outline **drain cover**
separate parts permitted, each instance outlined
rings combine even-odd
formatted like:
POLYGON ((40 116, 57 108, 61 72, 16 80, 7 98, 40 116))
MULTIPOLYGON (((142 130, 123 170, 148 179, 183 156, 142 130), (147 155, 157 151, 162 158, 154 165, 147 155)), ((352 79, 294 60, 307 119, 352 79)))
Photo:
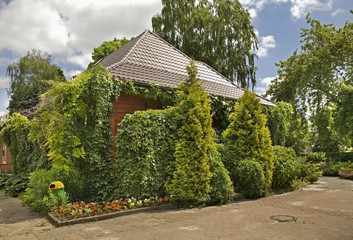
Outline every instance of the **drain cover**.
POLYGON ((297 217, 289 215, 276 215, 269 217, 273 220, 280 222, 288 222, 295 221, 295 222, 297 221, 297 217))

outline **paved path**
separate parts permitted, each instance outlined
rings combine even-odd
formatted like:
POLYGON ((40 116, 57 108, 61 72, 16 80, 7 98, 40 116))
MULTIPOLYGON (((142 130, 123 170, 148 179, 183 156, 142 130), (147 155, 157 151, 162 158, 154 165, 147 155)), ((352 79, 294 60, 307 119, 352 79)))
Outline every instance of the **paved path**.
POLYGON ((127 239, 131 240, 138 239, 253 239, 265 240, 269 239, 274 240, 278 239, 312 240, 316 239, 323 240, 340 240, 353 239, 353 181, 344 180, 328 177, 322 177, 319 182, 309 186, 304 190, 263 198, 258 200, 237 202, 220 207, 208 207, 200 209, 175 210, 137 214, 96 222, 55 228, 45 219, 29 213, 28 209, 20 207, 16 199, 4 199, 0 194, 0 239, 41 239, 45 240, 56 239, 127 239), (279 222, 271 219, 271 216, 286 215, 297 217, 297 221, 287 222, 279 222), (12 211, 13 215, 5 214, 12 211), (9 204, 12 200, 14 205, 9 204))

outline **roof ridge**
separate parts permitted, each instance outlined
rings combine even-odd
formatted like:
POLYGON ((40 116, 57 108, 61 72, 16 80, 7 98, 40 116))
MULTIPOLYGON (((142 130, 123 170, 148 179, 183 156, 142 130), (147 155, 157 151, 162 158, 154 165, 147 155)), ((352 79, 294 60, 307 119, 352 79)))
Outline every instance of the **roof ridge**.
MULTIPOLYGON (((112 68, 125 61, 127 57, 131 54, 132 50, 135 49, 137 44, 141 41, 142 37, 148 30, 145 30, 144 32, 139 35, 135 38, 130 40, 130 42, 134 40, 136 41, 125 55, 120 61, 113 64, 107 67, 106 66, 107 70, 112 68)), ((126 44, 120 48, 116 50, 112 53, 98 61, 97 64, 104 59, 110 55, 118 51, 124 46, 126 46, 126 44)))
MULTIPOLYGON (((121 62, 125 62, 130 55, 133 51, 140 43, 143 38, 149 31, 150 30, 146 30, 137 37, 135 38, 138 38, 136 42, 130 49, 123 59, 122 58, 121 62)), ((112 67, 114 66, 113 64, 112 67)))

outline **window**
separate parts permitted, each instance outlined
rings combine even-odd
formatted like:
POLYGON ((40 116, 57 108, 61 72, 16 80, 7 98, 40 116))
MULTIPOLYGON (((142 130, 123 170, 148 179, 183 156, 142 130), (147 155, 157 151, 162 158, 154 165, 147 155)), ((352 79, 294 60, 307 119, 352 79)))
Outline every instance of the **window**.
POLYGON ((6 164, 6 146, 7 145, 3 144, 2 157, 2 163, 5 164, 6 164))

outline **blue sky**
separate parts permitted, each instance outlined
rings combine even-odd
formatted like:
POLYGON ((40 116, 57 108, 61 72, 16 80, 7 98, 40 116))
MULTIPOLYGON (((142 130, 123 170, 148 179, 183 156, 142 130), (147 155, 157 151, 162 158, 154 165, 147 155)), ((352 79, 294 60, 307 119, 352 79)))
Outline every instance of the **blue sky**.
MULTIPOLYGON (((151 18, 162 10, 161 0, 32 0, 0 0, 0 115, 7 114, 8 98, 5 88, 8 88, 9 79, 6 75, 6 69, 8 65, 16 61, 28 51, 34 48, 47 51, 52 54, 54 63, 60 66, 68 78, 84 70, 89 62, 93 47, 99 46, 102 42, 111 40, 115 37, 120 38, 137 36, 146 29, 151 29, 151 18)), ((252 16, 252 22, 258 34, 259 44, 257 66, 257 83, 255 91, 260 94, 266 91, 269 83, 277 74, 277 68, 274 64, 291 56, 296 48, 300 48, 300 28, 308 28, 305 17, 307 13, 311 13, 311 17, 325 23, 332 23, 338 27, 342 27, 346 21, 353 21, 353 15, 348 12, 353 6, 353 0, 239 0, 252 16)))

